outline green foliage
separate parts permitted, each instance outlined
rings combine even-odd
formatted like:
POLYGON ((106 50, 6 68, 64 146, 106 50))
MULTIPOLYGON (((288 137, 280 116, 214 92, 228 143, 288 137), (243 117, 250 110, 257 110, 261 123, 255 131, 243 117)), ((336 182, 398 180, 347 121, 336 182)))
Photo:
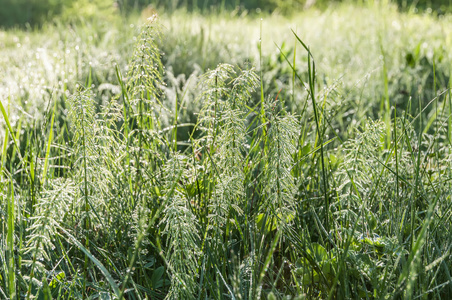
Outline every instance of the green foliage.
MULTIPOLYGON (((278 12, 286 14, 291 14, 295 12, 310 8, 312 6, 323 9, 329 6, 348 1, 340 0, 170 0, 166 1, 158 0, 151 1, 147 0, 132 1, 136 7, 144 7, 149 4, 169 10, 173 11, 180 8, 192 11, 195 10, 208 11, 212 10, 217 11, 222 11, 227 10, 231 11, 239 9, 250 11, 251 13, 258 12, 278 12)), ((393 3, 403 10, 414 10, 422 12, 428 11, 429 12, 434 11, 441 13, 450 11, 452 4, 449 0, 392 0, 385 3, 393 3)), ((356 5, 360 5, 364 3, 373 3, 377 1, 361 0, 355 0, 350 2, 356 5)), ((124 6, 130 5, 131 1, 125 1, 124 6)))
MULTIPOLYGON (((39 26, 56 18, 65 22, 89 21, 95 19, 103 19, 108 22, 120 13, 127 14, 142 10, 149 6, 155 7, 169 11, 174 11, 181 8, 191 11, 232 11, 236 10, 254 13, 270 12, 278 12, 289 15, 309 8, 313 6, 324 9, 330 5, 344 2, 340 0, 216 0, 117 0, 0 0, 0 6, 4 9, 0 10, 0 26, 7 28, 18 26, 23 27, 27 25, 39 26)), ((430 12, 434 11, 440 14, 450 11, 452 6, 450 0, 433 1, 429 0, 393 0, 396 5, 403 10, 430 12)), ((356 1, 359 5, 364 1, 356 1)))
POLYGON ((5 72, 0 88, 1 104, 0 231, 0 299, 18 296, 27 299, 271 299, 450 298, 452 291, 450 270, 451 226, 450 194, 452 177, 450 66, 449 40, 428 35, 440 28, 447 33, 451 21, 397 12, 394 6, 367 3, 358 8, 345 5, 332 11, 303 14, 303 36, 296 31, 283 34, 280 15, 269 25, 262 24, 262 37, 273 29, 285 42, 280 48, 246 40, 246 31, 255 19, 222 17, 221 24, 187 32, 187 28, 210 19, 196 14, 188 16, 178 12, 160 27, 152 18, 138 30, 113 22, 110 29, 95 21, 73 22, 69 33, 60 22, 45 28, 46 42, 40 40, 43 33, 14 30, 2 34, 0 65, 5 72), (189 50, 179 53, 178 42, 189 50), (381 20, 384 26, 367 26, 381 20))
POLYGON ((74 22, 82 20, 90 20, 101 17, 108 21, 113 19, 114 15, 119 13, 115 0, 95 0, 91 1, 85 0, 78 0, 74 1, 70 0, 1 0, 0 5, 2 8, 0 11, 0 26, 8 28, 17 26, 22 27, 29 25, 33 27, 41 25, 56 18, 68 22, 74 22))
POLYGON ((1 0, 0 3, 1 10, 0 11, 0 26, 5 27, 11 27, 17 25, 21 25, 23 26, 27 23, 32 25, 39 24, 45 20, 59 14, 62 8, 62 2, 57 0, 8 0, 1 0))
POLYGON ((62 19, 65 22, 76 22, 80 20, 84 21, 88 21, 101 18, 107 21, 113 20, 115 15, 119 13, 116 1, 112 0, 77 0, 75 1, 68 1, 65 3, 63 5, 61 13, 58 17, 62 19))
POLYGON ((449 0, 440 0, 436 1, 428 0, 420 0, 416 1, 410 0, 398 0, 396 1, 395 1, 402 9, 407 10, 413 9, 418 10, 422 12, 426 12, 424 11, 430 12, 435 11, 441 14, 446 12, 450 12, 452 7, 452 2, 449 0))

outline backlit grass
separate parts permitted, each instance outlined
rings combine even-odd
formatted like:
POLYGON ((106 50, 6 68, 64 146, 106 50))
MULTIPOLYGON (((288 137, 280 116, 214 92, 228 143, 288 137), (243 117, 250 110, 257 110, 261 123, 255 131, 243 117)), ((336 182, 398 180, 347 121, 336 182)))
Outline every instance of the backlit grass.
POLYGON ((450 78, 451 17, 398 13, 394 7, 375 4, 356 6, 343 4, 323 11, 309 10, 288 18, 278 15, 249 16, 188 14, 180 11, 151 18, 155 11, 143 12, 139 19, 118 18, 108 24, 101 21, 47 24, 40 30, 11 30, 0 33, 1 160, 0 201, 0 298, 9 299, 354 299, 448 299, 451 294, 451 144, 452 136, 450 78))

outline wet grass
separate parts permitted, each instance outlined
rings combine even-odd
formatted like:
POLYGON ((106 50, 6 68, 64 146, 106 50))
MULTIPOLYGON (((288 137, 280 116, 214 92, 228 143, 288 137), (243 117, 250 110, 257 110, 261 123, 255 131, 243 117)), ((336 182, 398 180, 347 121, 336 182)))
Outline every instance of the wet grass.
POLYGON ((323 11, 311 10, 288 18, 278 15, 248 16, 187 14, 181 11, 160 14, 159 21, 142 23, 156 11, 143 11, 140 21, 118 17, 114 22, 79 22, 71 25, 52 23, 37 31, 10 30, 0 33, 1 104, 2 119, 1 135, 0 230, 0 298, 10 299, 282 299, 358 299, 363 298, 446 299, 452 294, 450 253, 451 241, 450 215, 451 144, 452 136, 450 81, 450 17, 401 13, 391 6, 368 5, 352 6, 343 4, 323 11))

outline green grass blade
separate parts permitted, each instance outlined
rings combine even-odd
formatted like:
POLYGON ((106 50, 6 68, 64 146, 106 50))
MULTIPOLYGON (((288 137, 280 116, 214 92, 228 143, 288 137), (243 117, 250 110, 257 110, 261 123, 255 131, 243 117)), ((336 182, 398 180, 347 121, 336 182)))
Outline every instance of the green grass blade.
POLYGON ((16 299, 16 279, 15 275, 16 267, 15 269, 14 246, 14 235, 15 221, 14 223, 15 215, 15 206, 14 191, 14 187, 11 179, 10 193, 10 197, 8 197, 8 217, 7 240, 7 244, 8 274, 8 279, 9 299, 16 299))
POLYGON ((101 262, 92 255, 89 250, 84 247, 78 240, 65 229, 56 223, 55 226, 59 228, 67 237, 73 243, 96 265, 105 277, 117 297, 119 298, 120 292, 118 287, 112 276, 101 262))
POLYGON ((8 115, 1 101, 0 102, 0 109, 6 123, 8 131, 13 139, 14 144, 18 152, 19 157, 22 158, 19 149, 18 144, 17 142, 13 131, 9 120, 8 115))
POLYGON ((57 101, 55 101, 54 104, 53 112, 52 114, 50 126, 50 131, 47 143, 46 154, 45 158, 43 175, 41 181, 42 186, 44 184, 46 179, 49 162, 49 157, 51 145, 53 137, 53 128, 55 116, 56 106, 57 101))

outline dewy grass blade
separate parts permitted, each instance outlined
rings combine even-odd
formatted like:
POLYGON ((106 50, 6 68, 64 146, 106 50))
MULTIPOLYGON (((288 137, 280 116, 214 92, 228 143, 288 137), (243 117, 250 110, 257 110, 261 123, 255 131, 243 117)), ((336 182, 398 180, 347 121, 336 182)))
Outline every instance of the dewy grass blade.
POLYGON ((8 134, 5 134, 3 142, 2 151, 1 161, 0 172, 0 176, 3 176, 3 171, 4 169, 7 156, 7 152, 8 138, 8 134))
POLYGON ((7 126, 7 128, 13 140, 15 146, 17 150, 19 157, 21 160, 22 162, 22 158, 19 147, 17 142, 13 131, 9 120, 8 115, 1 101, 0 102, 0 109, 7 126))
POLYGON ((50 130, 48 139, 47 144, 45 160, 44 165, 43 176, 42 174, 41 185, 43 185, 44 184, 47 176, 47 172, 49 163, 49 158, 51 145, 53 138, 53 129, 57 102, 55 98, 54 104, 53 111, 50 124, 50 130))
MULTIPOLYGON (((296 38, 306 50, 308 54, 308 78, 309 92, 312 103, 316 125, 317 136, 319 140, 320 144, 320 153, 321 167, 323 183, 323 190, 325 205, 324 210, 325 208, 325 227, 328 233, 330 229, 329 215, 330 213, 329 205, 330 205, 328 186, 328 180, 327 173, 325 167, 325 157, 323 145, 323 137, 321 132, 320 123, 320 119, 316 102, 315 90, 316 72, 315 62, 311 52, 304 42, 300 39, 296 33, 292 29, 292 32, 296 38)), ((300 82, 303 86, 305 84, 300 78, 300 82)), ((295 71, 294 67, 291 68, 295 71)), ((301 76, 296 76, 299 78, 301 76)))
POLYGON ((15 299, 17 295, 16 294, 16 273, 14 247, 14 242, 15 224, 14 219, 15 221, 15 206, 14 187, 12 179, 10 182, 10 194, 8 198, 8 218, 7 241, 7 246, 8 252, 7 250, 8 270, 8 281, 9 299, 15 299))

